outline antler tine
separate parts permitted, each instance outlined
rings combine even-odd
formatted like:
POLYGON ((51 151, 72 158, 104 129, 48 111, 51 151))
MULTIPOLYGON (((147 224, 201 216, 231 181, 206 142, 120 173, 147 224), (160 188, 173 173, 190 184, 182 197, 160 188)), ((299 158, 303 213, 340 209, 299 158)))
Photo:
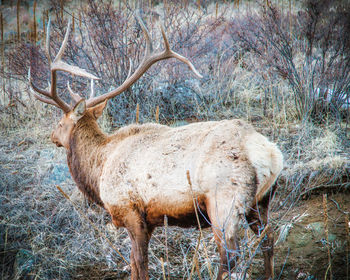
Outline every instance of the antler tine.
POLYGON ((51 56, 49 43, 50 39, 50 29, 51 21, 51 17, 49 17, 47 28, 46 37, 46 49, 45 47, 47 57, 49 62, 50 67, 52 62, 51 60, 51 56))
POLYGON ((131 58, 129 58, 129 69, 128 74, 126 79, 128 79, 131 75, 132 71, 133 63, 131 58))
POLYGON ((177 53, 170 49, 170 47, 164 28, 163 24, 160 24, 161 31, 164 42, 165 48, 165 53, 169 53, 169 56, 173 58, 175 58, 183 62, 188 65, 188 66, 194 73, 198 78, 203 78, 203 76, 197 71, 192 63, 185 57, 177 53))
POLYGON ((171 52, 170 46, 165 32, 164 30, 164 26, 161 22, 160 25, 162 35, 164 42, 165 50, 171 52))
MULTIPOLYGON (((67 82, 67 88, 71 96, 77 104, 80 100, 84 99, 82 98, 84 97, 82 97, 78 94, 74 92, 70 86, 70 84, 71 83, 67 82)), ((95 93, 94 88, 94 79, 91 79, 90 86, 90 91, 91 89, 89 99, 94 97, 95 93)))
POLYGON ((146 41, 146 45, 145 58, 153 52, 153 47, 152 43, 150 39, 150 34, 146 26, 142 20, 140 16, 140 12, 138 9, 135 14, 135 16, 137 20, 140 25, 142 30, 143 30, 146 41))
MULTIPOLYGON (((30 73, 30 69, 28 75, 30 84, 32 87, 32 89, 42 95, 35 94, 34 96, 41 101, 55 106, 62 109, 66 113, 70 111, 70 106, 57 95, 57 71, 64 71, 76 75, 84 77, 91 79, 99 79, 99 78, 76 66, 70 65, 62 61, 62 57, 66 48, 68 41, 70 32, 71 22, 69 19, 68 27, 66 31, 64 39, 58 52, 56 56, 53 61, 51 60, 50 45, 49 46, 50 38, 50 31, 51 19, 49 19, 47 28, 46 45, 46 52, 50 67, 51 77, 50 92, 39 88, 33 83, 30 73)), ((80 101, 81 97, 77 94, 74 93, 68 83, 68 89, 72 97, 76 101, 80 101)))
POLYGON ((71 19, 69 19, 67 28, 64 39, 58 52, 53 62, 55 63, 56 62, 60 60, 61 60, 67 45, 69 36, 70 34, 71 23, 71 19))
POLYGON ((186 58, 175 52, 171 49, 167 38, 163 28, 161 27, 162 36, 164 41, 165 49, 164 51, 158 53, 154 53, 152 48, 152 44, 150 40, 150 36, 148 31, 140 16, 136 12, 136 18, 139 22, 144 34, 146 41, 146 48, 145 55, 141 63, 132 75, 129 73, 127 78, 122 85, 111 91, 102 95, 87 100, 86 106, 91 107, 96 105, 106 100, 114 97, 122 93, 126 90, 140 78, 152 65, 158 61, 163 60, 170 58, 175 58, 187 64, 197 77, 202 78, 200 74, 195 68, 191 62, 186 58))
POLYGON ((39 95, 34 92, 33 95, 34 93, 35 98, 44 103, 45 103, 56 106, 57 107, 61 109, 62 109, 53 99, 42 97, 44 96, 39 95))
POLYGON ((88 98, 93 98, 95 94, 94 87, 94 81, 95 80, 91 79, 91 85, 90 83, 91 89, 90 97, 88 98))
POLYGON ((67 88, 71 96, 76 103, 78 103, 82 98, 79 94, 75 93, 70 86, 70 84, 71 83, 67 82, 67 88))
POLYGON ((50 97, 50 93, 47 91, 41 89, 37 87, 36 86, 33 82, 32 80, 31 73, 31 69, 29 66, 28 73, 28 80, 33 90, 34 90, 39 93, 48 97, 50 97))
POLYGON ((84 77, 91 79, 100 79, 94 75, 87 72, 87 71, 76 66, 70 65, 61 60, 68 42, 69 34, 70 34, 71 20, 69 20, 68 25, 68 27, 63 41, 59 51, 56 56, 51 66, 51 70, 54 71, 60 70, 63 71, 76 75, 84 77))
POLYGON ((70 107, 62 100, 58 98, 53 97, 51 93, 45 90, 39 88, 33 83, 31 75, 31 70, 29 67, 28 74, 28 79, 31 87, 33 91, 34 95, 35 98, 42 102, 53 105, 61 109, 65 112, 69 112, 70 111, 70 107))

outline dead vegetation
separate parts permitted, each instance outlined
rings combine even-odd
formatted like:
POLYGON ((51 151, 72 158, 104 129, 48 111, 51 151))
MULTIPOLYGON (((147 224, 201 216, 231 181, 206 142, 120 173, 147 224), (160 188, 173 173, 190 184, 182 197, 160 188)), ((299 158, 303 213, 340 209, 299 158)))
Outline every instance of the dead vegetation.
MULTIPOLYGON (((306 8, 302 4, 289 7, 287 0, 262 15, 263 9, 250 3, 217 3, 209 1, 183 1, 189 5, 182 12, 169 0, 150 7, 142 1, 134 1, 142 6, 148 25, 153 26, 159 17, 168 29, 175 22, 175 30, 166 30, 176 50, 192 58, 205 78, 199 81, 186 79, 186 69, 161 66, 134 86, 129 93, 117 98, 109 106, 109 112, 104 118, 103 125, 106 129, 135 121, 136 104, 140 104, 139 122, 154 121, 158 105, 160 122, 170 124, 238 117, 247 119, 272 140, 278 143, 285 156, 285 168, 279 180, 271 211, 271 220, 278 239, 276 247, 276 279, 330 279, 329 263, 332 264, 333 279, 349 279, 349 224, 349 194, 350 182, 349 107, 342 108, 348 104, 349 90, 344 74, 348 54, 344 54, 344 62, 334 57, 336 64, 342 66, 338 72, 332 72, 332 68, 319 68, 320 57, 330 67, 328 57, 335 50, 324 44, 324 38, 312 15, 317 7, 308 5, 310 22, 303 22, 305 29, 293 25, 293 37, 288 24, 306 8), (260 20, 270 28, 267 38, 252 24, 245 28, 252 16, 261 15, 260 20), (293 49, 291 53, 278 53, 282 48, 262 48, 253 36, 260 36, 264 46, 283 42, 293 49), (328 241, 324 227, 324 213, 322 196, 328 193, 328 241), (238 44, 236 25, 231 24, 239 17, 239 31, 250 36, 238 44), (315 27, 314 37, 301 37, 308 24, 315 27), (329 89, 335 80, 334 99, 329 99, 329 89), (327 75, 327 84, 321 84, 323 74, 327 75), (298 79, 308 82, 299 88, 298 79), (282 28, 276 36, 272 36, 277 27, 282 28), (315 77, 307 76, 309 69, 315 77), (312 78, 317 81, 311 89, 312 78), (279 25, 275 22, 284 22, 287 26, 279 25), (278 59, 269 64, 276 55, 278 59), (316 57, 317 63, 309 60, 316 57)), ((59 117, 58 112, 35 102, 28 89, 26 78, 28 66, 37 67, 36 72, 41 74, 45 64, 42 37, 42 26, 48 7, 37 6, 36 17, 40 19, 36 44, 30 43, 33 39, 26 39, 16 44, 16 21, 11 34, 7 20, 11 9, 16 13, 16 6, 3 1, 2 61, 10 62, 1 70, 0 127, 0 279, 128 279, 130 270, 118 253, 125 257, 129 255, 130 244, 125 231, 113 227, 108 216, 96 206, 88 204, 77 190, 69 174, 63 152, 53 147, 48 138, 51 128, 59 117), (70 199, 65 198, 55 185, 60 186, 70 199), (41 121, 44 115, 50 123, 41 121)), ((127 76, 128 62, 127 55, 134 57, 136 66, 143 50, 134 47, 138 43, 137 28, 132 15, 135 5, 105 1, 98 7, 76 5, 74 1, 61 6, 52 4, 51 15, 54 19, 53 49, 61 42, 67 18, 72 16, 74 8, 76 44, 67 56, 72 63, 93 71, 108 83, 96 85, 96 93, 113 87, 127 76), (111 60, 119 66, 115 69, 106 69, 111 60), (105 26, 100 24, 99 17, 107 18, 105 26), (119 8, 126 12, 123 18, 117 12, 119 8), (92 33, 93 26, 99 26, 98 32, 92 33)), ((199 243, 199 231, 192 229, 187 230, 165 227, 157 230, 150 244, 150 274, 152 278, 188 279, 190 275, 195 279, 208 279, 218 268, 219 261, 211 233, 205 231, 199 243)), ((257 280, 262 273, 262 264, 258 258, 251 266, 252 256, 261 253, 243 219, 242 223, 241 262, 237 266, 237 272, 257 280)), ((70 81, 76 90, 88 94, 90 85, 85 81, 76 78, 70 81)), ((33 6, 21 8, 22 18, 31 18, 33 6)), ((67 76, 62 75, 59 86, 65 97, 67 76)), ((35 79, 45 87, 46 77, 40 75, 35 79)), ((335 23, 331 14, 332 26, 339 26, 345 18, 335 23)), ((30 29, 25 24, 21 29, 22 33, 30 29)))

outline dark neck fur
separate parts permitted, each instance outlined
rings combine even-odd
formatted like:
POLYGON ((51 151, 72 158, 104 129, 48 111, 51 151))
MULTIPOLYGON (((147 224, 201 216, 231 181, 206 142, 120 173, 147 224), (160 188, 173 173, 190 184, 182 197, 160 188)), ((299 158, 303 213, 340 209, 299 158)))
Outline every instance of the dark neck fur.
POLYGON ((96 122, 88 116, 85 116, 79 120, 71 135, 70 142, 70 148, 67 153, 68 167, 69 165, 70 172, 80 191, 91 201, 103 207, 103 202, 101 201, 98 181, 101 175, 103 164, 105 160, 105 156, 102 150, 107 140, 107 136, 101 131, 96 122))

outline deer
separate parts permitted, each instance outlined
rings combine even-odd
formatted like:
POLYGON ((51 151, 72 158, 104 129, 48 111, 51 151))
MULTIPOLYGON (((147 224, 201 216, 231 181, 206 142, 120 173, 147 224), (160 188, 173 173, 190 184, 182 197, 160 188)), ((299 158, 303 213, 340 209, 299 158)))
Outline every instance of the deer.
POLYGON ((70 32, 70 22, 61 46, 53 61, 49 50, 50 30, 50 20, 47 27, 46 52, 50 68, 51 82, 48 89, 43 89, 36 86, 29 71, 28 76, 30 86, 35 97, 40 101, 55 106, 65 113, 51 135, 51 140, 56 146, 66 148, 67 162, 71 175, 80 191, 90 200, 106 210, 115 226, 125 228, 131 241, 130 265, 131 271, 131 279, 149 279, 148 270, 148 248, 152 233, 156 227, 163 226, 166 218, 169 226, 211 228, 213 233, 220 257, 220 266, 217 273, 217 279, 221 279, 230 274, 236 263, 239 252, 237 239, 240 220, 244 217, 253 231, 258 237, 265 228, 265 237, 261 240, 264 259, 264 279, 273 279, 273 248, 274 244, 273 229, 267 226, 269 205, 276 186, 275 182, 283 167, 283 156, 277 146, 255 130, 253 126, 240 119, 198 122, 178 127, 171 127, 157 123, 131 124, 120 128, 110 135, 105 134, 99 127, 97 120, 102 114, 109 99, 121 94, 133 84, 154 64, 159 61, 174 58, 187 65, 198 78, 202 77, 190 60, 172 50, 162 25, 161 30, 165 50, 157 52, 153 50, 149 32, 141 18, 136 16, 143 31, 146 43, 144 58, 135 71, 131 75, 131 65, 127 79, 118 87, 104 94, 91 96, 86 99, 69 89, 74 106, 67 103, 57 93, 57 70, 94 80, 99 78, 77 66, 70 65, 62 60, 70 32))

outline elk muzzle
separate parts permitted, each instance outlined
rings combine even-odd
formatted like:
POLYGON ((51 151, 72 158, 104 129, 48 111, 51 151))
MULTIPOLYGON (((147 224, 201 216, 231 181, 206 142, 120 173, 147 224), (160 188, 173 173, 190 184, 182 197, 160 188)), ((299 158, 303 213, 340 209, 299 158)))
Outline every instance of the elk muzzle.
POLYGON ((55 133, 54 130, 51 134, 51 138, 50 136, 52 142, 55 144, 56 144, 57 147, 63 147, 63 146, 56 136, 55 137, 55 133))

